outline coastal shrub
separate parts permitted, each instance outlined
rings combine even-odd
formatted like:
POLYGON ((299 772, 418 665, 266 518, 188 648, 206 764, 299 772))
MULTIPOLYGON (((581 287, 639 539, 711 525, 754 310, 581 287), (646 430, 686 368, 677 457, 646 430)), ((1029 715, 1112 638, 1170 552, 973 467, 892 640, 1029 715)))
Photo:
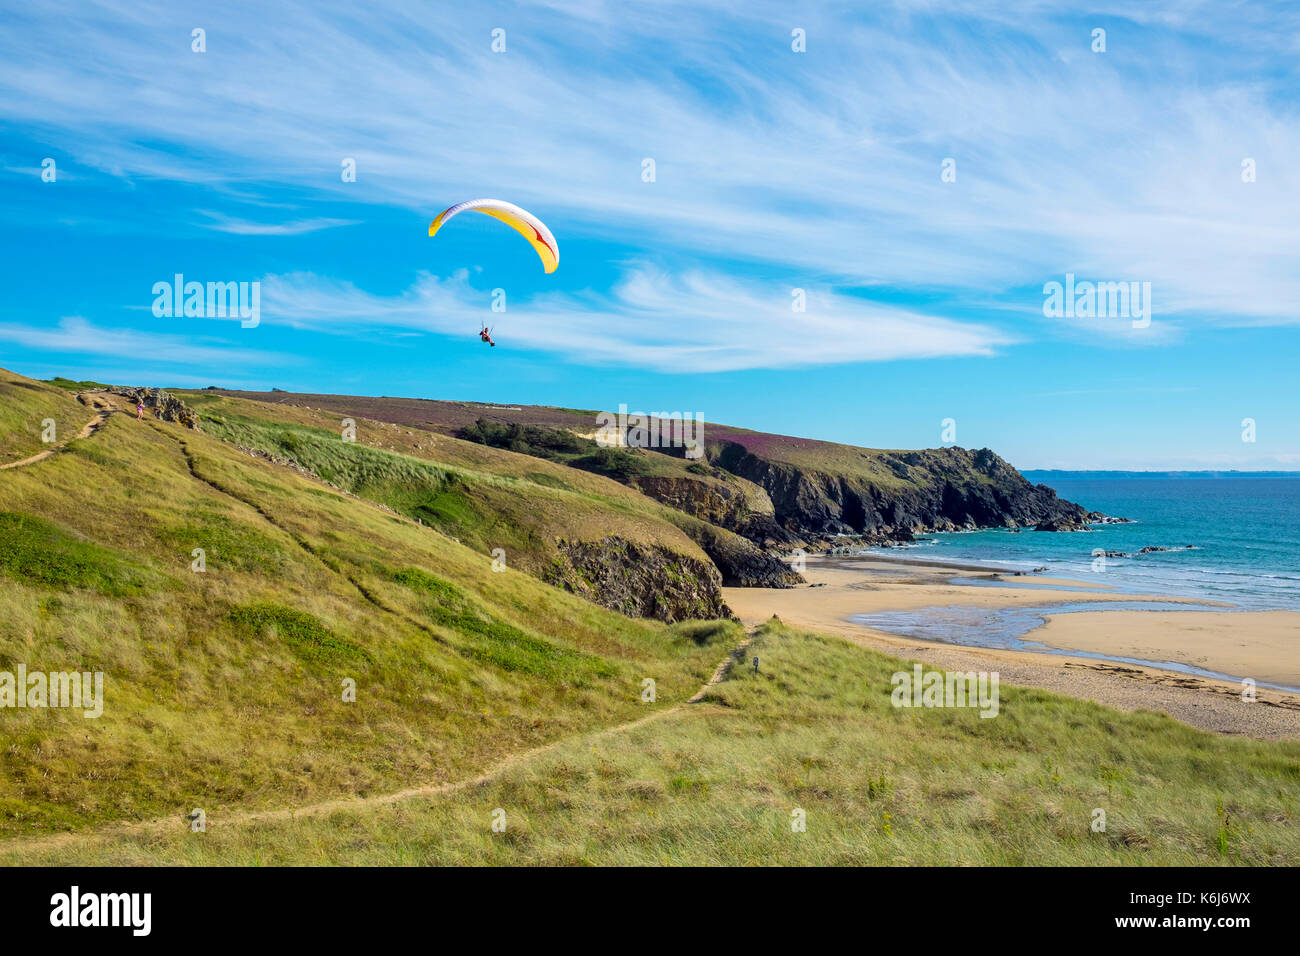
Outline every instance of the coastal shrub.
POLYGON ((650 464, 643 456, 616 448, 597 448, 593 453, 572 460, 570 464, 575 467, 621 481, 647 474, 652 470, 650 464))
MULTIPOLYGON (((566 430, 539 426, 490 422, 480 419, 473 425, 460 430, 459 437, 482 444, 561 463, 620 481, 648 474, 654 469, 643 455, 618 448, 602 447, 592 439, 580 437, 566 430)), ((706 466, 703 473, 710 473, 706 466)))
POLYGON ((564 456, 581 454, 595 448, 596 444, 593 440, 581 438, 567 430, 514 423, 499 423, 480 419, 475 423, 458 431, 458 437, 478 443, 550 460, 562 460, 564 456))
POLYGON ((102 383, 87 380, 79 381, 71 380, 65 377, 57 376, 55 378, 48 380, 49 384, 62 389, 72 392, 81 391, 94 388, 105 388, 110 387, 102 383))

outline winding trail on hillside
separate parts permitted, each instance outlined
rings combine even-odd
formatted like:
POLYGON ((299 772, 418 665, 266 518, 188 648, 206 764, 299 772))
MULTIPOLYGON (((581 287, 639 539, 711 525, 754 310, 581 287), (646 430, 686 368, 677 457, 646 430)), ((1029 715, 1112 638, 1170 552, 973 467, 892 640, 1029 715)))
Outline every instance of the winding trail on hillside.
MULTIPOLYGON (((755 630, 721 661, 709 679, 688 699, 631 721, 558 739, 507 757, 489 770, 470 778, 409 788, 375 796, 342 797, 296 807, 242 811, 207 816, 207 821, 225 828, 315 818, 335 812, 383 807, 408 800, 442 796, 488 784, 509 770, 577 741, 594 741, 622 733, 684 712, 687 708, 705 702, 711 689, 725 680, 735 663, 745 655, 758 635, 755 630)), ((131 823, 115 823, 91 830, 66 832, 31 838, 13 838, 0 842, 0 854, 13 853, 20 855, 120 837, 163 837, 189 828, 189 817, 170 815, 131 823)))
MULTIPOLYGON (((684 708, 704 702, 711 688, 725 680, 731 669, 753 643, 756 634, 752 634, 721 661, 709 679, 686 701, 655 711, 634 720, 565 737, 510 756, 487 771, 470 778, 414 787, 376 796, 343 797, 295 807, 241 811, 208 818, 209 822, 235 827, 244 825, 316 817, 339 811, 384 806, 408 800, 446 795, 489 783, 508 770, 578 740, 599 740, 682 712, 684 708)), ((0 841, 0 853, 25 854, 114 838, 164 836, 189 827, 189 818, 172 815, 139 821, 111 823, 100 828, 0 841)), ((266 509, 202 473, 198 460, 181 436, 175 435, 159 423, 146 419, 146 423, 177 444, 192 478, 250 508, 300 546, 311 557, 324 563, 311 544, 277 521, 266 509)), ((420 629, 443 645, 449 643, 423 623, 404 613, 388 607, 352 576, 339 572, 371 605, 420 629)), ((90 437, 117 408, 96 398, 92 400, 99 414, 81 430, 77 438, 90 437)), ((45 458, 62 448, 62 444, 30 459, 4 467, 15 467, 45 458)))
MULTIPOLYGON (((100 428, 110 415, 119 410, 96 397, 91 399, 91 405, 97 412, 96 416, 86 423, 77 434, 71 438, 55 444, 49 448, 25 459, 0 465, 0 470, 23 467, 40 461, 50 457, 56 453, 64 450, 71 441, 90 437, 100 428)), ((83 398, 79 394, 77 399, 83 398)))

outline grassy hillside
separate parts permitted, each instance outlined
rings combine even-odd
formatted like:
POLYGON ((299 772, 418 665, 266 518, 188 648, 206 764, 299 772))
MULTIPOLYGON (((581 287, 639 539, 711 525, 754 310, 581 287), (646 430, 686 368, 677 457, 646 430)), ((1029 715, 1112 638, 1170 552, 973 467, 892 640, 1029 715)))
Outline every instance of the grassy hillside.
MULTIPOLYGON (((406 462, 407 467, 422 469, 426 479, 445 486, 450 483, 504 488, 517 497, 559 495, 565 506, 549 520, 568 523, 575 534, 585 535, 599 529, 579 524, 601 506, 652 524, 663 520, 664 510, 623 484, 594 473, 452 437, 356 416, 355 443, 339 441, 344 416, 318 408, 267 404, 246 399, 177 392, 204 417, 204 431, 235 443, 300 460, 327 479, 371 499, 412 506, 402 498, 401 479, 378 463, 388 462, 393 470, 405 459, 420 459, 436 467, 406 462), (379 457, 367 454, 366 448, 385 453, 379 457)), ((663 524, 655 529, 695 556, 701 556, 692 543, 678 536, 663 524)), ((492 503, 493 508, 508 506, 500 494, 492 503)), ((621 527, 623 534, 638 535, 632 527, 621 527)), ((474 523, 467 521, 462 530, 475 531, 474 523)), ((644 540, 659 540, 658 536, 641 533, 644 540)), ((436 509, 430 509, 430 519, 437 521, 436 509)), ((447 528, 455 529, 454 519, 447 528)))
MULTIPOLYGON (((678 631, 612 613, 512 569, 494 573, 490 556, 419 524, 177 425, 113 415, 99 432, 51 458, 0 475, 0 653, 7 669, 103 671, 107 701, 97 721, 65 709, 1 710, 6 751, 0 770, 0 835, 15 836, 190 811, 285 805, 332 796, 392 790, 416 781, 470 774, 517 750, 639 714, 642 679, 655 678, 660 700, 683 700, 707 676, 727 647, 703 646, 678 631), (343 703, 341 685, 347 677, 356 681, 357 702, 343 703), (206 551, 206 571, 192 571, 196 547, 206 551)), ((8 411, 18 419, 44 415, 67 397, 47 386, 17 389, 8 411)))
MULTIPOLYGON (((305 406, 343 416, 361 417, 452 437, 483 422, 506 426, 513 425, 546 429, 563 429, 581 435, 591 435, 597 430, 597 411, 543 406, 520 406, 384 397, 347 396, 277 392, 234 392, 214 389, 206 394, 233 396, 273 405, 305 406)), ((771 460, 815 470, 832 471, 893 483, 899 480, 883 459, 896 453, 880 450, 759 432, 709 422, 703 427, 707 445, 736 442, 771 460)), ((682 473, 691 462, 666 456, 655 456, 666 460, 654 466, 669 474, 682 473)), ((187 401, 195 397, 195 393, 187 393, 187 401)))
MULTIPOLYGON (((689 463, 651 452, 599 449, 567 432, 560 433, 576 450, 549 458, 365 418, 346 418, 325 410, 201 393, 185 393, 185 400, 205 418, 205 431, 240 446, 292 461, 342 488, 432 526, 485 553, 502 547, 511 565, 599 600, 590 587, 605 570, 592 561, 574 563, 574 545, 603 542, 616 571, 644 576, 644 567, 618 558, 609 540, 663 551, 689 575, 715 564, 733 581, 745 565, 766 558, 752 543, 675 507, 668 507, 639 491, 639 482, 669 480, 689 463), (609 452, 639 464, 641 479, 625 483, 592 469, 568 465, 595 452, 609 452), (355 442, 340 440, 343 421, 353 422, 355 442)), ((727 613, 719 597, 706 587, 697 597, 684 587, 670 601, 688 613, 698 596, 711 613, 727 613)), ((738 488, 746 482, 707 477, 705 481, 738 488)))
MULTIPOLYGON (((617 730, 576 737, 561 746, 516 762, 489 779, 441 794, 415 794, 385 805, 342 806, 294 819, 214 821, 208 831, 118 835, 71 850, 76 862, 172 864, 464 864, 987 865, 1294 865, 1300 861, 1300 743, 1272 744, 1211 736, 1150 713, 1125 714, 1044 692, 1003 688, 1000 716, 990 720, 971 710, 899 710, 890 705, 890 675, 905 663, 826 637, 791 632, 773 621, 746 654, 760 657, 760 671, 738 666, 697 705, 654 705, 662 717, 617 730), (1104 833, 1091 829, 1097 808, 1108 815, 1104 833), (806 832, 791 828, 796 809, 806 813, 806 832), (504 810, 505 832, 492 831, 493 812, 504 810)), ((5 863, 67 862, 68 847, 26 852, 0 847, 5 863)))
POLYGON ((718 589, 721 578, 705 552, 664 507, 614 481, 510 452, 480 453, 474 443, 440 436, 419 436, 390 424, 349 418, 356 433, 344 441, 340 419, 328 413, 299 408, 284 416, 284 408, 245 400, 201 395, 187 397, 204 418, 204 431, 231 443, 287 462, 338 487, 439 530, 485 555, 498 554, 510 565, 624 612, 654 602, 656 616, 668 620, 728 614, 718 589), (597 584, 610 574, 629 578, 627 587, 616 593, 597 584), (663 587, 664 579, 678 582, 678 587, 663 587))
POLYGON ((71 392, 32 381, 0 368, 0 464, 21 460, 48 449, 51 445, 41 440, 49 419, 54 422, 54 438, 56 442, 73 437, 93 416, 93 412, 79 403, 71 392))

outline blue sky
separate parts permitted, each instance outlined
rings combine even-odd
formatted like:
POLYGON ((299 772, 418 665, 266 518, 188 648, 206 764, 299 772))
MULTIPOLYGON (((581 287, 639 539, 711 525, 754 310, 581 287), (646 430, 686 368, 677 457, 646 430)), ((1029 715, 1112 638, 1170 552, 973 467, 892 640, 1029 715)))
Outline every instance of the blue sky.
POLYGON ((951 417, 961 446, 991 446, 1021 468, 1300 468, 1300 227, 1300 8, 1151 2, 1080 9, 1057 3, 742 4, 687 3, 301 5, 140 3, 0 4, 0 199, 5 293, 0 319, 0 364, 25 374, 179 386, 225 386, 695 412, 713 421, 879 447, 934 447, 951 417), (227 318, 154 317, 152 287, 179 272, 189 280, 261 282, 261 323, 253 329, 227 318), (1043 286, 1069 273, 1091 281, 1150 282, 1153 317, 1145 329, 1122 317, 1045 318, 1043 286), (528 244, 495 219, 465 213, 430 241, 427 222, 449 204, 482 195, 515 201, 544 219, 560 242, 560 270, 547 276, 528 244), (474 334, 486 320, 501 346, 488 350, 474 334), (506 291, 506 312, 488 311, 496 288, 506 291), (1256 442, 1242 442, 1242 419, 1255 419, 1256 442), (206 30, 206 52, 192 51, 193 29, 206 30), (805 289, 806 311, 792 310, 792 289, 805 289), (807 52, 792 51, 793 30, 805 31, 807 52), (356 182, 340 176, 346 158, 356 160, 356 182), (55 160, 56 181, 42 181, 44 159, 55 160), (1093 30, 1105 29, 1105 52, 1094 52, 1093 30))

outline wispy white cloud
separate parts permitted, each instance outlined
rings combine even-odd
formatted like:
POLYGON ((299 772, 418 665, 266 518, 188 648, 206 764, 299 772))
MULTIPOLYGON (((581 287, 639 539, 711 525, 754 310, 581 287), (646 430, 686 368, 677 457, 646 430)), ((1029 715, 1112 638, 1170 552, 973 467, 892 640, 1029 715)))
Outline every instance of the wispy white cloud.
POLYGON ((744 259, 811 285, 860 285, 1003 298, 1069 271, 1107 279, 1152 282, 1159 321, 1272 324, 1300 323, 1300 231, 1294 227, 1300 181, 1288 174, 1300 147, 1293 53, 1300 17, 1284 4, 1224 8, 1205 4, 1102 5, 1093 12, 1109 29, 1107 53, 1091 53, 1088 26, 1065 4, 894 2, 866 15, 851 3, 792 12, 784 5, 697 3, 530 5, 440 10, 436 19, 405 3, 371 5, 364 22, 327 4, 228 4, 208 26, 208 53, 189 52, 193 16, 166 5, 109 0, 74 18, 31 16, 31 28, 0 35, 0 115, 53 131, 77 162, 119 173, 213 183, 281 183, 337 199, 396 204, 427 215, 463 196, 498 192, 531 206, 572 235, 614 238, 671 268, 689 271, 696 257, 744 259), (342 156, 357 159, 358 182, 344 185, 337 174, 342 156), (789 51, 791 26, 808 30, 808 53, 789 51), (507 30, 507 53, 489 52, 489 29, 507 30), (1247 156, 1257 163, 1258 182, 1242 183, 1239 166, 1247 156), (940 161, 955 158, 957 181, 940 182, 940 161), (644 157, 657 160, 657 181, 640 180, 644 157))
POLYGON ((317 217, 277 223, 256 222, 228 216, 219 212, 208 210, 196 210, 211 221, 204 224, 205 228, 237 235, 284 236, 299 235, 330 228, 357 224, 357 220, 317 217))
POLYGON ((378 327, 472 336, 485 321, 504 345, 562 354, 583 362, 626 364, 673 372, 721 371, 900 359, 989 355, 1014 339, 991 325, 957 322, 817 287, 805 289, 806 311, 795 312, 792 288, 762 282, 742 282, 726 274, 694 269, 681 274, 668 273, 643 263, 630 267, 609 292, 550 293, 516 305, 507 300, 504 313, 490 312, 490 294, 472 288, 464 271, 445 279, 425 274, 400 296, 376 296, 345 282, 304 273, 264 277, 262 281, 263 323, 354 334, 378 327))
POLYGON ((229 346, 212 337, 172 335, 101 327, 93 324, 81 316, 63 317, 54 327, 37 327, 16 323, 0 323, 0 342, 53 352, 138 359, 145 355, 160 366, 206 365, 223 368, 246 366, 274 367, 295 361, 292 357, 229 346))
POLYGON ((62 362, 25 361, 21 365, 21 374, 31 378, 51 378, 75 375, 76 379, 118 385, 172 388, 204 389, 209 386, 252 391, 264 391, 282 384, 271 372, 264 373, 262 377, 245 376, 249 370, 227 368, 210 374, 197 374, 178 365, 166 364, 152 365, 147 363, 114 364, 110 361, 103 362, 91 361, 79 363, 73 369, 62 362))

